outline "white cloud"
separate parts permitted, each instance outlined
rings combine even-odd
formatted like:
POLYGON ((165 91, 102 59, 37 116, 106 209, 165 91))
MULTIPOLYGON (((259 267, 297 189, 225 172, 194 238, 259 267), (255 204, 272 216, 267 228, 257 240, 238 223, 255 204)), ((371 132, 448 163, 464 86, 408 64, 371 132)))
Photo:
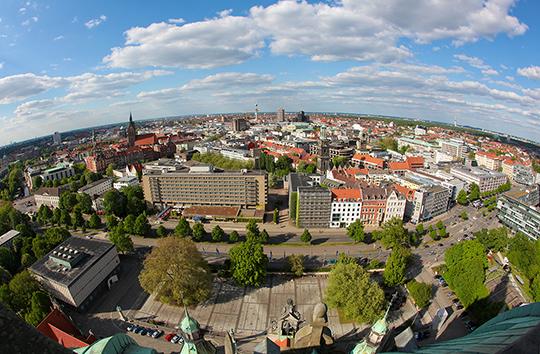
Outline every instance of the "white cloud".
POLYGON ((93 19, 92 19, 88 21, 84 24, 88 29, 91 29, 98 26, 107 20, 107 17, 104 15, 102 15, 97 18, 93 19))
POLYGON ((7 104, 22 100, 46 91, 50 89, 60 87, 66 83, 65 79, 58 77, 40 76, 30 73, 22 74, 0 78, 0 104, 7 104))
POLYGON ((517 69, 517 73, 521 76, 531 79, 538 80, 540 80, 540 67, 538 66, 528 66, 530 67, 519 68, 517 69))
POLYGON ((528 27, 509 14, 515 0, 467 0, 445 1, 417 0, 412 7, 409 2, 397 0, 344 0, 324 3, 309 3, 305 1, 282 1, 266 7, 254 5, 245 16, 232 16, 230 10, 221 11, 216 18, 185 24, 169 20, 170 23, 155 23, 145 27, 134 27, 125 32, 125 46, 113 48, 110 54, 102 60, 111 67, 160 67, 209 68, 240 63, 257 55, 259 51, 267 45, 273 53, 284 55, 305 55, 318 61, 352 60, 386 62, 398 61, 412 56, 411 50, 400 43, 400 39, 407 38, 423 44, 442 39, 451 39, 456 45, 504 34, 509 36, 522 35, 528 27))
POLYGON ((209 68, 240 63, 255 55, 259 49, 264 46, 263 37, 253 28, 251 20, 243 17, 228 16, 223 18, 217 18, 180 26, 164 23, 154 23, 147 27, 134 27, 125 32, 126 46, 112 49, 112 53, 103 59, 104 63, 112 67, 148 67, 157 66, 166 67, 209 68))
POLYGON ((4 62, 0 62, 0 69, 3 69, 5 63, 4 62))
POLYGON ((56 41, 64 39, 64 36, 62 35, 60 35, 55 37, 54 36, 53 40, 56 41))
POLYGON ((167 20, 169 21, 167 22, 174 24, 181 24, 185 23, 185 20, 182 18, 172 18, 167 20))
POLYGON ((21 7, 20 9, 19 7, 19 13, 24 14, 26 13, 27 9, 25 7, 21 7))
POLYGON ((482 74, 487 75, 499 75, 499 74, 495 69, 492 68, 481 70, 482 74))

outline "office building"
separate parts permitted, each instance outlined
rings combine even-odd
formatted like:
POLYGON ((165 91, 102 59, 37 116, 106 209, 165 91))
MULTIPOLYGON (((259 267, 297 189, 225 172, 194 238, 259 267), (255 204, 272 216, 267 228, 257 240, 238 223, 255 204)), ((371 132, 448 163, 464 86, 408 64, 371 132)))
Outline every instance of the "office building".
POLYGON ((329 226, 331 207, 332 194, 328 189, 318 186, 298 186, 297 191, 296 222, 297 227, 304 228, 325 228, 329 226))
POLYGON ((75 175, 75 171, 71 164, 64 163, 60 163, 55 166, 47 169, 28 167, 25 171, 24 175, 25 181, 30 190, 34 188, 34 178, 40 177, 43 185, 48 181, 61 180, 75 175))
POLYGON ((416 223, 432 219, 434 217, 442 214, 448 210, 449 203, 451 196, 451 191, 447 188, 436 185, 419 189, 414 192, 414 209, 411 218, 412 223, 416 223))
POLYGON ((540 238, 540 211, 538 207, 538 187, 531 190, 515 190, 507 192, 498 198, 497 205, 498 211, 497 218, 505 225, 517 232, 521 232, 532 239, 536 240, 540 238))
POLYGON ((106 192, 109 190, 113 189, 113 182, 112 178, 104 178, 99 180, 82 187, 77 191, 80 193, 85 193, 93 197, 94 196, 101 196, 106 192))
POLYGON ((518 161, 515 161, 509 158, 502 161, 501 167, 502 171, 509 179, 512 183, 516 183, 529 186, 535 184, 535 179, 534 172, 531 166, 518 161))
POLYGON ((480 192, 486 192, 496 190, 500 186, 507 182, 507 177, 505 174, 477 167, 466 167, 459 166, 450 168, 450 173, 457 178, 461 179, 469 184, 469 187, 473 183, 477 184, 480 188, 480 192))
POLYGON ((246 119, 242 118, 234 118, 232 122, 232 130, 236 132, 243 131, 248 129, 248 124, 246 119))
POLYGON ((96 298, 100 292, 109 288, 117 279, 116 272, 120 262, 115 246, 107 242, 77 237, 71 237, 56 247, 45 256, 32 265, 29 270, 47 292, 57 299, 71 306, 84 310, 92 300, 96 298))
POLYGON ((414 151, 419 153, 426 152, 431 152, 439 149, 439 146, 426 141, 412 138, 408 137, 399 137, 397 140, 398 144, 398 148, 402 148, 403 147, 408 146, 414 149, 414 151))
POLYGON ((251 171, 247 170, 228 172, 214 170, 212 166, 200 166, 184 167, 173 172, 154 170, 143 170, 142 185, 146 201, 154 206, 163 207, 170 206, 177 207, 200 206, 239 206, 245 208, 254 208, 264 210, 267 202, 267 173, 262 171, 251 171))
POLYGON ((56 145, 60 145, 62 141, 61 140, 61 134, 58 132, 54 132, 53 137, 53 144, 56 145))
POLYGON ((286 121, 285 120, 285 110, 283 108, 279 108, 277 111, 276 120, 280 122, 286 121))
POLYGON ((453 157, 455 159, 460 159, 465 158, 466 153, 468 152, 468 148, 462 140, 456 139, 450 139, 448 140, 444 140, 440 142, 441 150, 439 150, 443 153, 453 157))

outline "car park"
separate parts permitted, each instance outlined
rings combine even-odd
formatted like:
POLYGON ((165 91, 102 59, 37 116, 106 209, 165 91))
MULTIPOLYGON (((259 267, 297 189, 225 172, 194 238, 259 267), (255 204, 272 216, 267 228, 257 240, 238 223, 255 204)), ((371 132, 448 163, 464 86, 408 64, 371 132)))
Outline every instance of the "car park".
POLYGON ((146 335, 150 337, 152 337, 155 331, 156 333, 156 330, 152 329, 148 329, 146 335))
POLYGON ((153 337, 151 338, 158 338, 165 333, 161 330, 155 330, 151 336, 153 337))
POLYGON ((169 342, 171 341, 174 336, 176 336, 176 334, 174 333, 167 333, 169 334, 165 335, 164 339, 169 342))
POLYGON ((144 327, 142 327, 142 330, 138 333, 142 336, 144 336, 148 333, 148 329, 144 327))
POLYGON ((141 334, 140 333, 144 328, 145 327, 136 326, 136 327, 133 331, 133 333, 137 334, 141 334))

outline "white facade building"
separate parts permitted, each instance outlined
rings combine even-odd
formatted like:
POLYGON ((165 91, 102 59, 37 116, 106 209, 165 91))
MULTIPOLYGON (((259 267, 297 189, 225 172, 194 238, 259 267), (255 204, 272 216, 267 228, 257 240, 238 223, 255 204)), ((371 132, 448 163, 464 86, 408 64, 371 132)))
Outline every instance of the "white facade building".
POLYGON ((139 185, 139 180, 137 177, 129 176, 125 176, 127 177, 122 177, 117 180, 113 185, 115 189, 119 190, 123 188, 123 187, 139 185))

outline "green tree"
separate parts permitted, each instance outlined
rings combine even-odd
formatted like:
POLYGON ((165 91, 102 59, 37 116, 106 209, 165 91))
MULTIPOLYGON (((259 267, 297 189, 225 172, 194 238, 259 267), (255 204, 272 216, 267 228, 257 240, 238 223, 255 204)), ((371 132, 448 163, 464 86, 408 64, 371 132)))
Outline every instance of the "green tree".
POLYGON ((302 242, 306 243, 310 243, 312 239, 312 237, 308 229, 304 229, 304 230, 300 238, 302 242))
POLYGON ((206 232, 202 223, 197 222, 193 227, 193 232, 192 236, 193 240, 198 242, 203 240, 206 234, 206 232))
POLYGON ((17 261, 16 256, 9 248, 5 247, 0 247, 0 267, 1 267, 7 270, 12 274, 15 274, 19 265, 17 261))
POLYGON ((460 242, 445 251, 445 262, 447 269, 443 275, 445 279, 461 301, 465 308, 488 295, 488 291, 484 284, 485 278, 485 270, 487 267, 487 259, 484 246, 478 240, 471 240, 460 242))
POLYGON ((192 234, 192 230, 190 226, 188 221, 183 217, 181 217, 176 227, 174 232, 176 236, 185 237, 191 236, 192 234))
POLYGON ((429 303, 432 297, 432 286, 427 283, 419 282, 413 279, 414 280, 409 281, 406 286, 410 294, 418 308, 423 308, 429 305, 429 303))
POLYGON ((297 207, 298 193, 296 192, 292 192, 290 197, 289 208, 289 218, 295 221, 297 216, 297 207))
POLYGON ((392 250, 390 255, 387 260, 383 276, 384 281, 387 286, 395 286, 400 285, 404 283, 406 279, 406 272, 409 261, 411 254, 409 250, 403 247, 397 247, 392 250))
POLYGON ((463 211, 460 215, 461 219, 464 220, 468 220, 468 213, 465 211, 463 211))
POLYGON ((409 242, 410 238, 407 230, 404 228, 402 219, 397 218, 393 218, 388 221, 382 225, 382 229, 373 232, 373 237, 376 239, 380 239, 385 248, 391 248, 399 246, 409 246, 409 242))
POLYGON ((41 291, 37 291, 32 294, 30 305, 30 310, 24 317, 26 322, 36 327, 50 311, 51 307, 51 303, 49 298, 47 294, 41 291))
POLYGON ((59 202, 59 208, 65 210, 69 212, 71 212, 78 202, 77 197, 77 193, 69 192, 65 192, 60 195, 59 202))
POLYGON ((266 244, 269 243, 270 238, 268 232, 264 229, 260 232, 259 237, 259 242, 266 244))
POLYGON ((491 229, 490 230, 484 229, 473 234, 475 237, 486 249, 496 251, 501 251, 505 250, 508 245, 509 241, 506 227, 499 227, 501 228, 491 229))
POLYGON ((134 234, 141 236, 149 236, 151 231, 151 227, 148 221, 148 219, 145 213, 138 215, 134 223, 134 229, 133 227, 134 234))
POLYGON ((475 183, 472 183, 470 186, 469 199, 470 201, 474 201, 479 199, 480 197, 480 190, 479 186, 475 183))
POLYGON ((518 232, 515 236, 511 238, 509 242, 507 256, 512 266, 517 268, 520 272, 522 274, 530 280, 535 278, 540 272, 540 242, 531 240, 522 233, 518 232))
POLYGON ((208 264, 199 252, 193 241, 186 237, 167 237, 158 240, 158 244, 144 262, 144 266, 139 278, 140 284, 145 291, 156 296, 161 301, 169 304, 191 306, 199 304, 209 299, 211 295, 213 278, 208 264))
POLYGON ((255 220, 251 219, 246 225, 246 239, 259 241, 260 236, 260 232, 257 224, 255 220))
POLYGON ((134 215, 130 214, 123 220, 123 227, 125 232, 129 234, 134 234, 134 227, 136 218, 134 215))
POLYGON ((32 185, 34 190, 35 190, 39 189, 42 185, 43 184, 43 180, 41 176, 34 176, 32 179, 32 185))
POLYGON ((338 309, 347 319, 352 320, 358 323, 372 323, 381 316, 384 310, 385 302, 384 292, 377 283, 371 281, 369 273, 357 264, 353 263, 338 262, 333 268, 329 276, 325 299, 329 307, 338 309))
POLYGON ((59 219, 60 224, 66 227, 68 227, 72 226, 72 221, 70 213, 66 210, 65 209, 61 209, 60 220, 59 219))
POLYGON ((239 240, 239 235, 237 231, 235 230, 233 230, 229 235, 229 242, 234 243, 238 242, 239 240))
POLYGON ((106 226, 109 231, 110 231, 115 227, 118 225, 118 220, 114 215, 110 214, 108 215, 106 215, 105 220, 106 226))
POLYGON ((363 224, 361 220, 357 219, 347 227, 347 233, 348 237, 355 241, 355 243, 362 242, 365 240, 365 234, 363 224))
POLYGON ((85 225, 85 221, 83 217, 82 212, 78 209, 76 208, 73 213, 71 219, 72 219, 72 223, 74 227, 82 227, 85 225))
POLYGON ((463 189, 461 189, 458 194, 456 200, 458 204, 463 205, 467 205, 468 203, 468 199, 467 192, 463 189))
POLYGON ((87 214, 91 214, 93 211, 92 204, 92 200, 90 196, 88 194, 84 193, 76 193, 77 205, 83 213, 87 214))
POLYGON ((109 177, 113 177, 114 175, 114 164, 111 163, 107 166, 106 171, 106 175, 109 177))
POLYGON ((211 236, 213 241, 216 242, 221 242, 225 237, 226 236, 224 230, 218 225, 217 225, 212 229, 211 236))
POLYGON ((99 216, 95 213, 93 213, 90 217, 89 219, 88 226, 93 229, 97 229, 101 227, 101 220, 99 216))
POLYGON ((425 234, 424 224, 423 223, 419 223, 416 227, 416 231, 417 235, 422 236, 425 234))
POLYGON ((279 212, 277 208, 275 208, 273 212, 273 222, 276 224, 280 223, 279 222, 279 212))
POLYGON ((166 228, 162 225, 161 225, 157 228, 156 232, 157 236, 161 238, 166 237, 168 233, 166 228))
POLYGON ((103 198, 103 207, 107 214, 112 214, 118 217, 124 217, 126 214, 126 197, 120 192, 115 189, 113 189, 104 193, 103 198))
POLYGON ((263 246, 258 242, 251 240, 249 240, 232 247, 229 253, 231 264, 232 275, 238 284, 252 286, 259 286, 264 280, 266 276, 266 268, 268 261, 268 259, 263 250, 263 246))
POLYGON ((16 274, 9 283, 9 290, 11 294, 11 308, 15 313, 20 311, 23 315, 29 312, 31 305, 31 300, 34 292, 39 291, 39 286, 35 279, 33 278, 27 270, 21 272, 16 274))
POLYGON ((295 276, 299 277, 303 275, 304 271, 304 257, 303 255, 293 254, 288 257, 288 262, 290 269, 290 270, 295 276))
POLYGON ((130 252, 134 249, 132 240, 130 236, 125 232, 123 222, 119 222, 118 225, 113 228, 109 233, 109 239, 116 247, 118 252, 123 253, 130 252))

